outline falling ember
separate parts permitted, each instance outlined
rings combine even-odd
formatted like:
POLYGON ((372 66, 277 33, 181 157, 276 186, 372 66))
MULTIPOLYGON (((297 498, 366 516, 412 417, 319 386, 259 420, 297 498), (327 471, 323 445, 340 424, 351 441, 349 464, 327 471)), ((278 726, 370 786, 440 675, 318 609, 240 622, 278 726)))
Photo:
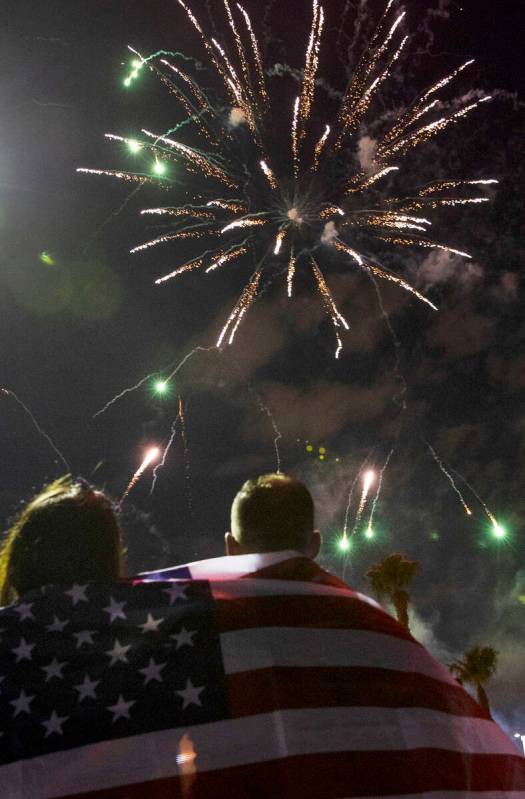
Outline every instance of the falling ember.
POLYGON ((504 539, 506 537, 507 533, 505 529, 494 519, 493 522, 493 533, 494 537, 500 540, 504 539))
POLYGON ((282 229, 277 235, 274 250, 274 255, 278 255, 281 249, 284 240, 286 236, 286 229, 282 229))
POLYGON ((287 292, 290 297, 295 270, 312 268, 323 306, 335 329, 337 358, 343 347, 339 329, 349 327, 335 306, 321 260, 333 246, 351 263, 370 277, 391 282, 436 310, 434 303, 372 256, 374 243, 385 242, 393 247, 435 248, 468 259, 469 254, 449 244, 432 240, 430 213, 443 207, 458 208, 489 202, 481 190, 498 182, 493 178, 445 179, 401 189, 406 195, 391 196, 390 178, 395 172, 398 187, 411 178, 414 168, 405 169, 408 154, 475 112, 491 97, 463 91, 464 100, 447 101, 439 94, 474 62, 467 61, 432 83, 405 109, 394 110, 373 142, 368 163, 356 166, 355 155, 362 131, 394 69, 409 38, 405 28, 407 13, 396 9, 396 0, 388 0, 375 30, 362 53, 353 53, 355 66, 337 107, 333 110, 317 99, 317 87, 326 81, 320 73, 328 49, 324 43, 324 9, 319 0, 312 0, 312 15, 296 92, 292 96, 274 97, 274 86, 269 92, 259 42, 249 16, 241 4, 223 0, 224 22, 229 35, 210 36, 184 0, 177 3, 197 33, 218 86, 199 85, 198 80, 174 63, 179 53, 160 50, 145 57, 131 48, 134 57, 125 84, 129 87, 142 71, 149 69, 182 108, 185 119, 160 135, 143 127, 140 136, 125 137, 107 133, 108 140, 123 143, 133 155, 136 172, 83 168, 78 171, 156 187, 169 193, 171 203, 142 211, 146 214, 160 216, 168 222, 167 229, 131 250, 134 254, 179 241, 206 241, 203 252, 189 253, 189 260, 155 281, 160 284, 178 276, 198 270, 210 272, 237 257, 265 252, 255 274, 245 286, 219 337, 219 347, 226 336, 230 343, 260 288, 265 287, 275 254, 287 259, 287 292), (370 239, 359 253, 353 247, 366 236, 370 239), (191 145, 178 139, 192 129, 191 145), (276 107, 289 109, 277 116, 276 107), (430 218, 412 215, 419 210, 430 218))
POLYGON ((293 280, 296 268, 296 262, 295 255, 293 249, 292 249, 288 266, 287 277, 287 289, 288 297, 292 298, 293 286, 293 280))
MULTIPOLYGON (((449 468, 468 488, 479 502, 491 523, 493 527, 493 532, 496 537, 505 537, 506 533, 502 527, 498 523, 496 518, 482 498, 472 485, 462 474, 452 467, 450 465, 449 468), (501 535, 501 531, 503 531, 503 535, 501 535)), ((428 446, 428 442, 426 442, 428 446)))
POLYGON ((155 392, 160 395, 165 394, 168 389, 168 381, 164 380, 157 380, 154 385, 155 392))
POLYGON ((257 218, 243 218, 235 221, 222 228, 220 232, 223 234, 228 231, 237 228, 245 228, 263 225, 265 225, 267 221, 257 218))
POLYGON ((265 161, 261 159, 260 164, 262 170, 266 176, 270 184, 273 189, 278 189, 278 184, 274 176, 272 171, 265 161))
POLYGON ((368 495, 370 489, 376 479, 376 473, 372 470, 367 470, 363 477, 363 487, 359 504, 356 515, 353 531, 354 534, 361 520, 361 519, 368 495))
POLYGON ((330 133, 331 129, 327 124, 325 130, 318 142, 315 148, 314 155, 313 171, 317 171, 319 164, 320 157, 330 133))
POLYGON ((12 390, 0 387, 0 394, 12 398, 22 409, 28 417, 39 434, 41 436, 46 440, 60 460, 68 473, 71 471, 69 464, 50 436, 42 428, 34 415, 29 408, 12 390))
MULTIPOLYGON (((452 476, 445 466, 445 465, 432 446, 428 441, 424 441, 428 448, 434 460, 451 485, 468 516, 472 516, 472 512, 470 508, 467 504, 461 492, 457 486, 452 476)), ((496 521, 488 509, 487 509, 489 517, 495 526, 496 521)))
POLYGON ((241 247, 226 252, 222 255, 208 267, 205 271, 208 273, 215 270, 220 267, 224 264, 246 253, 246 247, 241 247))
POLYGON ((152 447, 147 452, 141 464, 129 482, 120 500, 120 504, 127 497, 147 468, 150 465, 160 457, 160 449, 157 447, 152 447))
POLYGON ((340 313, 337 308, 331 293, 328 287, 325 279, 316 262, 312 256, 311 261, 313 271, 326 313, 331 319, 335 330, 337 346, 335 357, 338 358, 342 347, 342 343, 337 329, 341 324, 347 331, 349 327, 345 319, 340 313))
POLYGON ((381 493, 384 476, 395 450, 395 446, 392 446, 382 467, 379 473, 375 495, 373 499, 367 528, 365 535, 369 539, 374 537, 373 522, 376 509, 381 493))
POLYGON ((300 99, 301 98, 297 97, 294 104, 292 127, 291 136, 292 134, 292 154, 294 177, 297 178, 299 172, 298 149, 298 134, 297 130, 298 126, 298 119, 300 99))
POLYGON ((256 298, 261 276, 260 271, 257 271, 250 282, 245 288, 240 298, 223 328, 216 345, 219 349, 228 331, 230 331, 229 344, 233 342, 237 330, 243 317, 256 298))

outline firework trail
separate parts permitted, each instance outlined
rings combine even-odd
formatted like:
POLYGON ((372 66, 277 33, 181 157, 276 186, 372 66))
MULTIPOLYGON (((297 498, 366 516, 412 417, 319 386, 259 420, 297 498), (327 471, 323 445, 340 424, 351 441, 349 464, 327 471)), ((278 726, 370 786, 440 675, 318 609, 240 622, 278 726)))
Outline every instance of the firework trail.
POLYGON ((376 473, 372 470, 367 470, 363 476, 363 487, 359 504, 357 511, 352 534, 355 534, 362 517, 369 491, 376 479, 376 473))
POLYGON ((132 199, 141 189, 143 185, 139 185, 134 188, 127 196, 118 208, 109 215, 87 240, 80 251, 80 255, 81 257, 86 255, 94 241, 96 241, 108 225, 122 213, 132 199))
POLYGON ((187 439, 186 426, 182 398, 179 396, 178 415, 180 421, 182 442, 183 442, 185 476, 186 480, 188 508, 191 516, 193 516, 193 497, 191 487, 191 473, 188 444, 187 439))
POLYGON ((270 409, 265 403, 260 395, 254 387, 249 382, 246 387, 255 400, 261 413, 267 416, 271 424, 274 436, 273 443, 276 459, 276 473, 281 474, 281 459, 279 442, 282 440, 283 436, 278 426, 274 415, 270 409))
POLYGON ((482 507, 493 526, 496 532, 501 529, 499 524, 493 513, 490 510, 487 505, 481 497, 467 479, 459 472, 455 469, 449 465, 448 467, 467 487, 478 501, 482 507))
POLYGON ((149 465, 159 458, 160 454, 160 449, 157 447, 152 447, 147 452, 141 464, 131 479, 126 488, 119 501, 121 505, 123 502, 137 483, 149 465))
POLYGON ((373 521, 376 508, 381 492, 384 475, 388 467, 390 461, 395 451, 395 447, 392 447, 379 474, 378 482, 376 492, 373 500, 368 523, 365 534, 367 538, 373 538, 373 521))
POLYGON ((446 467, 444 463, 430 443, 423 438, 424 443, 428 448, 434 460, 451 485, 453 490, 457 495, 467 515, 472 517, 472 512, 470 508, 467 504, 461 492, 457 486, 452 476, 446 467))
MULTIPOLYGON (((134 139, 108 134, 109 139, 128 148, 138 160, 143 171, 82 168, 78 170, 167 190, 173 203, 164 207, 143 209, 143 214, 158 214, 172 223, 170 229, 132 248, 134 254, 179 240, 217 242, 156 281, 160 284, 191 271, 214 272, 249 255, 259 263, 221 331, 216 347, 232 343, 243 319, 274 269, 281 271, 283 262, 287 264, 287 296, 292 297, 294 277, 300 269, 312 275, 336 336, 336 358, 344 345, 339 331, 349 328, 336 306, 325 276, 324 264, 338 261, 380 281, 389 281, 435 310, 434 303, 370 255, 378 241, 396 247, 437 248, 469 259, 463 250, 432 239, 430 213, 444 207, 457 207, 488 202, 481 189, 498 181, 484 179, 444 180, 403 190, 403 167, 413 150, 458 123, 491 98, 483 95, 472 102, 452 104, 441 96, 473 63, 470 59, 430 86, 409 107, 400 109, 377 135, 367 167, 356 167, 355 149, 367 118, 407 44, 405 11, 400 10, 398 0, 388 0, 375 31, 360 57, 355 51, 365 19, 366 5, 361 1, 356 10, 356 23, 345 60, 352 65, 347 86, 329 113, 317 100, 316 88, 324 83, 322 72, 325 13, 318 0, 313 0, 312 21, 305 48, 306 57, 295 96, 289 99, 289 117, 280 113, 278 122, 273 117, 277 98, 269 91, 263 58, 252 21, 242 5, 224 0, 224 22, 228 36, 208 35, 187 3, 177 0, 188 21, 196 31, 223 96, 215 103, 193 74, 173 63, 180 54, 160 51, 144 58, 135 50, 131 72, 124 82, 128 87, 146 70, 158 78, 188 115, 186 120, 162 134, 145 129, 134 139), (191 143, 172 136, 191 130, 191 143), (182 191, 179 176, 185 169, 190 177, 182 191), (282 141, 291 143, 285 157, 282 152, 282 141), (177 167, 177 183, 170 175, 171 168, 177 167), (380 184, 386 188, 379 194, 375 188, 380 184)), ((345 19, 352 4, 347 3, 342 14, 345 19)), ((340 32, 335 46, 342 53, 340 32)))
POLYGON ((351 484, 349 491, 345 514, 342 538, 342 542, 348 542, 348 533, 350 509, 352 504, 353 494, 358 480, 371 458, 376 447, 374 445, 370 450, 356 474, 351 484))
POLYGON ((67 472, 70 473, 71 471, 70 467, 66 459, 60 450, 51 438, 41 427, 33 414, 25 404, 13 391, 2 387, 0 391, 3 394, 14 399, 16 403, 20 406, 30 419, 38 433, 46 440, 58 457, 64 466, 67 472))
POLYGON ((152 476, 152 482, 150 490, 150 496, 152 495, 155 489, 158 477, 158 473, 161 468, 165 466, 166 459, 168 454, 175 439, 179 419, 178 415, 172 423, 170 437, 164 450, 162 459, 154 468, 152 476))
MULTIPOLYGON (((93 419, 104 413, 113 405, 126 395, 135 391, 142 387, 145 383, 158 375, 159 371, 157 370, 147 375, 132 386, 124 389, 107 402, 101 409, 94 414, 93 419)), ((165 388, 169 383, 195 354, 199 352, 209 352, 216 351, 216 347, 207 347, 197 346, 184 356, 184 357, 173 369, 163 381, 165 388)), ((172 361, 162 372, 166 371, 171 368, 174 361, 172 361)))

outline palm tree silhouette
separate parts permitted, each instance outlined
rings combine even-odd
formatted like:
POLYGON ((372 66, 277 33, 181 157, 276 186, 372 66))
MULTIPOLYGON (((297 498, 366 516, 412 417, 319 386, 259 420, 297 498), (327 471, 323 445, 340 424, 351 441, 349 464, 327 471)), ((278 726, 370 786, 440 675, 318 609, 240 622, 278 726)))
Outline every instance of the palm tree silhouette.
POLYGON ((486 646, 476 646, 465 652, 462 659, 458 659, 449 665, 449 670, 453 673, 460 684, 468 683, 474 686, 476 690, 478 702, 487 712, 490 716, 490 707, 484 685, 496 672, 497 666, 498 653, 494 648, 486 646))
POLYGON ((393 604, 399 622, 409 629, 408 608, 410 597, 406 589, 421 566, 419 562, 407 560, 403 555, 396 553, 388 556, 368 570, 367 575, 371 582, 372 590, 380 601, 386 596, 393 604))

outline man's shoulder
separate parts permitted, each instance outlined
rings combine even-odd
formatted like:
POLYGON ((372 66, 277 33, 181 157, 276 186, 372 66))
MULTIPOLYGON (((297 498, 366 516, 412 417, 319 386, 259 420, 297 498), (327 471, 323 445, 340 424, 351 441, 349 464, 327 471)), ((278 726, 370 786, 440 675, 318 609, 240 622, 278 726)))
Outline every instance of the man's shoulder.
POLYGON ((349 586, 334 575, 323 569, 314 561, 298 552, 287 552, 284 558, 272 563, 262 566, 244 576, 252 578, 287 580, 309 582, 349 590, 349 586))
POLYGON ((284 550, 276 552, 260 553, 212 558, 139 574, 140 579, 150 581, 180 579, 205 580, 228 580, 249 578, 304 581, 349 590, 348 586, 341 580, 322 568, 314 561, 295 550, 284 550))

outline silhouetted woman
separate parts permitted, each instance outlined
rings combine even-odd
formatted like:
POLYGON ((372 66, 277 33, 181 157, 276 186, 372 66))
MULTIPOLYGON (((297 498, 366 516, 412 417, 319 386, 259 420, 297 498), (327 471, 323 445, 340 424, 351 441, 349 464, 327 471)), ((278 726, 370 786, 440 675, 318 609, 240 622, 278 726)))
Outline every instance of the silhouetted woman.
POLYGON ((0 555, 0 606, 10 604, 28 591, 50 584, 68 584, 116 580, 121 574, 123 551, 121 530, 111 500, 104 494, 80 480, 76 481, 67 475, 44 487, 42 491, 25 506, 16 519, 8 534, 0 555))

